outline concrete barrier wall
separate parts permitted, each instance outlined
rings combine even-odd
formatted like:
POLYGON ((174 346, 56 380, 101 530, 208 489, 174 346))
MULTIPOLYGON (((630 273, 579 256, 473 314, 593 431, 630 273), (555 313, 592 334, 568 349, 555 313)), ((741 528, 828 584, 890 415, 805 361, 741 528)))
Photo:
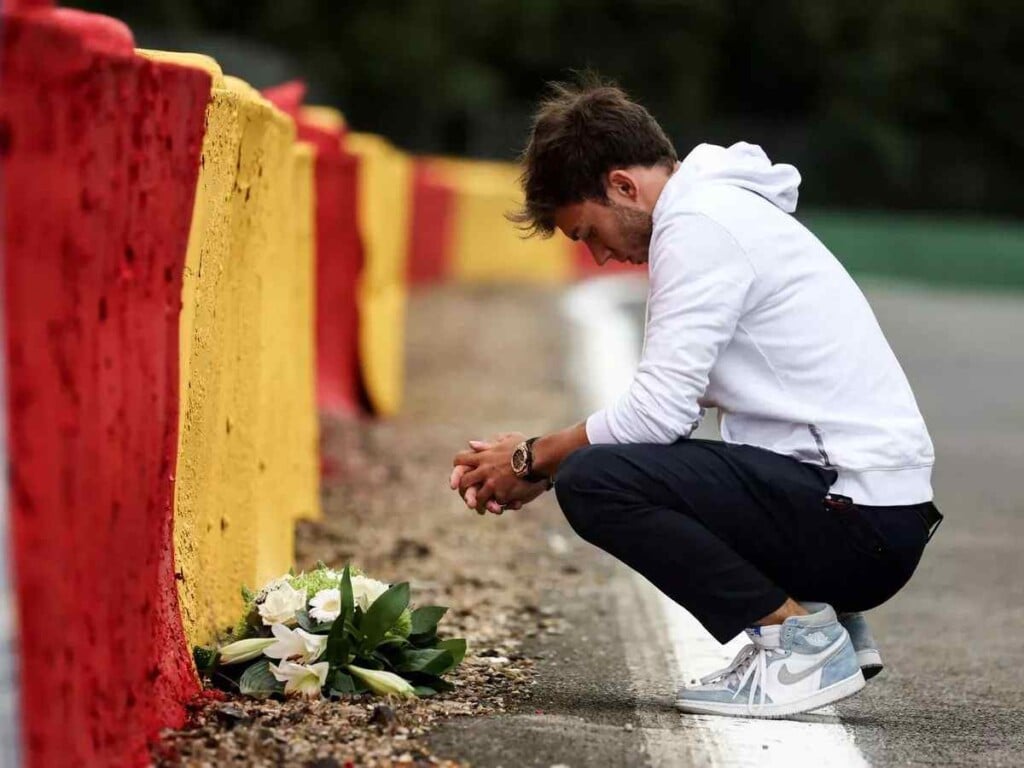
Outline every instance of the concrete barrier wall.
POLYGON ((302 81, 292 81, 264 91, 264 95, 296 121, 299 139, 315 147, 315 204, 316 378, 317 404, 322 413, 348 417, 360 413, 364 406, 358 347, 359 313, 357 287, 364 261, 363 246, 358 220, 358 158, 346 148, 346 123, 340 112, 328 107, 303 105, 306 88, 302 81))
POLYGON ((315 355, 315 149, 296 140, 295 122, 241 80, 224 76, 214 60, 194 55, 134 50, 130 30, 112 19, 66 10, 5 12, 0 97, 8 427, 11 462, 10 535, 20 643, 22 741, 29 766, 148 764, 147 742, 163 727, 183 724, 186 702, 199 691, 189 647, 224 633, 238 618, 241 584, 254 586, 287 570, 293 561, 294 522, 319 515, 315 355))
POLYGON ((133 54, 131 32, 113 20, 74 12, 44 10, 3 15, 1 110, 5 304, 13 561, 21 640, 21 711, 26 763, 35 766, 143 764, 148 740, 162 727, 183 722, 183 703, 198 690, 177 606, 171 536, 173 489, 178 422, 178 308, 210 77, 202 71, 148 61, 133 54))
POLYGON ((317 405, 322 412, 342 416, 352 416, 363 409, 363 388, 359 362, 359 310, 357 296, 358 282, 364 263, 364 250, 358 219, 358 186, 359 160, 345 145, 345 123, 340 113, 325 107, 298 108, 297 119, 300 138, 316 146, 315 177, 316 201, 315 221, 316 257, 316 309, 317 405))
POLYGON ((189 644, 208 643, 238 619, 241 584, 256 585, 287 570, 293 559, 293 520, 318 515, 317 430, 313 401, 312 210, 312 148, 296 144, 293 122, 244 82, 223 74, 211 58, 147 51, 143 55, 206 69, 214 76, 185 269, 181 320, 181 374, 182 408, 175 498, 175 547, 181 610, 189 644))
POLYGON ((523 197, 518 182, 519 168, 516 164, 428 157, 416 159, 413 182, 408 274, 410 283, 419 284, 440 281, 553 283, 569 281, 594 274, 608 274, 639 269, 631 265, 611 263, 599 268, 584 244, 573 242, 559 234, 549 239, 527 238, 505 219, 505 214, 518 208, 523 197))
POLYGON ((393 415, 400 409, 404 374, 404 335, 412 171, 410 158, 380 137, 367 134, 352 133, 347 136, 347 148, 359 157, 358 220, 366 256, 358 288, 358 303, 360 312, 359 353, 362 373, 370 403, 375 413, 385 416, 393 415))

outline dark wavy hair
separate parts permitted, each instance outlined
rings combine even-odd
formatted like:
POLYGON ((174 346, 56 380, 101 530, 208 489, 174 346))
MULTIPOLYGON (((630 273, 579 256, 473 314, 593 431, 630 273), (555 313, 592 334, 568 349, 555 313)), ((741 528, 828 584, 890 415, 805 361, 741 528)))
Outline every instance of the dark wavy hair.
POLYGON ((529 141, 520 158, 523 169, 520 181, 525 197, 522 208, 506 215, 529 237, 537 234, 549 238, 555 231, 554 213, 557 208, 589 200, 606 201, 605 179, 610 170, 638 165, 648 167, 662 165, 671 171, 677 159, 677 153, 661 127, 644 107, 630 99, 621 88, 591 72, 576 73, 573 83, 548 83, 548 93, 541 102, 534 117, 529 141))

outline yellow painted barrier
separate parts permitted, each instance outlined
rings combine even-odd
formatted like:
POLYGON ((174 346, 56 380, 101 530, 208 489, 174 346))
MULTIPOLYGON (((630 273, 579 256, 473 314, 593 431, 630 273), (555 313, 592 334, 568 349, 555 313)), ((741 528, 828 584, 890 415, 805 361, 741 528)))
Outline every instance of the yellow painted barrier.
POLYGON ((180 334, 181 409, 175 494, 174 543, 180 607, 189 643, 206 643, 235 624, 241 607, 240 586, 254 586, 289 569, 293 559, 294 519, 318 514, 316 422, 313 403, 312 236, 313 196, 310 148, 296 144, 294 123, 241 80, 223 75, 214 60, 190 54, 142 51, 143 56, 204 68, 214 76, 183 282, 180 334))
POLYGON ((360 359, 366 387, 375 410, 379 415, 389 416, 397 412, 401 403, 404 372, 404 334, 406 291, 406 265, 409 232, 411 159, 379 136, 354 133, 347 136, 346 147, 360 158, 359 183, 359 219, 365 250, 365 264, 359 288, 360 320, 360 359))
POLYGON ((440 158, 429 160, 431 169, 442 174, 455 191, 450 252, 448 259, 450 279, 469 282, 560 282, 574 277, 571 246, 565 238, 557 237, 545 240, 540 238, 524 239, 516 228, 504 218, 506 213, 519 207, 522 201, 522 193, 518 183, 519 167, 511 163, 440 158))
POLYGON ((291 243, 286 245, 283 255, 283 274, 291 280, 288 305, 291 313, 288 345, 281 347, 286 356, 285 365, 291 379, 286 391, 291 393, 288 402, 291 413, 286 434, 290 437, 287 456, 296 496, 291 501, 290 510, 297 519, 315 520, 322 517, 319 493, 319 426, 316 403, 316 252, 315 149, 311 144, 300 142, 292 147, 292 193, 285 202, 291 221, 291 243))

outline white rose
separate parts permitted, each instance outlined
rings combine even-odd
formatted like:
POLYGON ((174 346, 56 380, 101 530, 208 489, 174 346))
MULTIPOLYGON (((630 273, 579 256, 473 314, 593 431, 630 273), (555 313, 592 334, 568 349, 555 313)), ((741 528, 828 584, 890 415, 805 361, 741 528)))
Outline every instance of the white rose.
POLYGON ((284 583, 279 585, 272 591, 268 592, 263 601, 257 608, 264 625, 272 625, 280 623, 294 623, 296 611, 304 609, 306 605, 305 592, 294 589, 290 584, 284 583))
POLYGON ((310 617, 321 622, 333 621, 340 615, 341 607, 340 589, 325 589, 317 592, 311 600, 310 603, 311 608, 309 612, 310 617))
POLYGON ((273 579, 266 583, 261 589, 258 594, 259 597, 264 596, 277 589, 281 586, 286 584, 290 584, 291 574, 284 574, 283 575, 273 579))
POLYGON ((277 680, 285 683, 285 695, 299 695, 311 698, 316 698, 320 696, 322 687, 326 683, 329 667, 328 662, 322 662, 310 665, 298 664, 284 659, 278 666, 270 664, 269 669, 277 680))
POLYGON ((352 586, 355 603, 365 613, 375 600, 388 590, 388 585, 380 581, 363 576, 352 576, 352 586))

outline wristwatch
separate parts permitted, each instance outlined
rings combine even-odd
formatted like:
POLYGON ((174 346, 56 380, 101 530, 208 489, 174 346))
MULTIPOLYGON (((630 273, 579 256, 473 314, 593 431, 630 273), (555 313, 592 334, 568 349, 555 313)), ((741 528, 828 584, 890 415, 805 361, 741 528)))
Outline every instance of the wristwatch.
POLYGON ((534 483, 546 481, 550 484, 550 477, 533 471, 533 455, 532 448, 533 444, 538 438, 534 437, 520 443, 515 447, 511 459, 511 467, 514 474, 527 482, 534 483))

